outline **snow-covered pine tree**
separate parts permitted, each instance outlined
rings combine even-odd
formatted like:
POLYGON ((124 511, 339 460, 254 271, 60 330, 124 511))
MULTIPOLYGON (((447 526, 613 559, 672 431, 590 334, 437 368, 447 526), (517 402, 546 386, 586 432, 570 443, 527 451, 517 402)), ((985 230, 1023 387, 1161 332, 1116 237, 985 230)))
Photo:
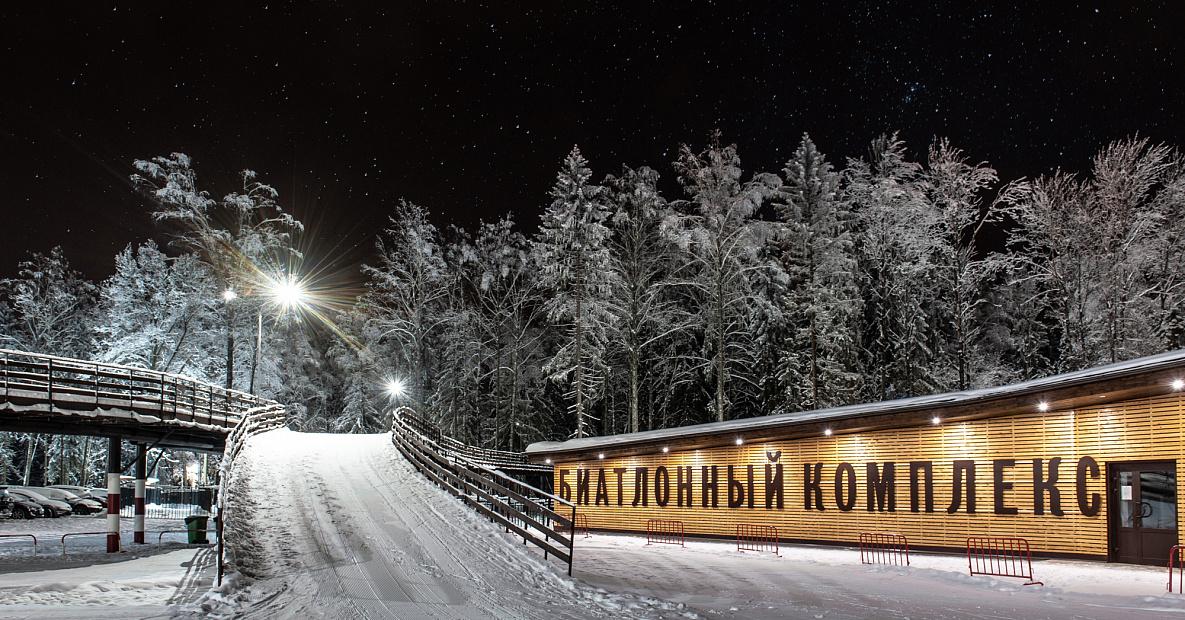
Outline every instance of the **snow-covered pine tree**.
POLYGON ((624 358, 628 433, 642 430, 639 399, 644 368, 651 367, 654 362, 653 346, 658 343, 691 327, 691 315, 677 304, 670 292, 676 254, 674 245, 663 231, 663 224, 673 216, 657 188, 658 172, 646 167, 633 169, 624 166, 621 176, 608 176, 604 184, 609 188, 609 199, 613 208, 610 268, 613 272, 607 299, 609 309, 613 316, 609 331, 609 345, 615 356, 624 358))
POLYGON ((221 312, 218 288, 208 267, 188 253, 171 260, 151 240, 135 248, 130 245, 116 256, 116 272, 101 285, 95 343, 99 360, 162 371, 179 373, 205 380, 219 381, 223 365, 214 363, 223 357, 218 349, 225 327, 219 316, 221 312))
POLYGON ((508 216, 493 223, 483 222, 471 246, 470 287, 480 320, 484 375, 489 403, 487 407, 493 414, 493 446, 499 449, 520 450, 531 441, 547 436, 546 429, 541 428, 531 405, 540 388, 539 368, 543 362, 542 324, 544 311, 539 286, 531 261, 529 241, 514 226, 513 220, 508 216))
POLYGON ((19 264, 17 277, 0 281, 0 291, 6 304, 9 322, 3 339, 8 347, 25 351, 72 357, 88 357, 92 349, 90 330, 96 297, 96 287, 70 266, 61 247, 55 247, 47 254, 34 253, 19 264))
POLYGON ((370 344, 372 348, 389 350, 392 369, 408 386, 408 400, 413 407, 423 408, 431 388, 432 362, 432 338, 441 326, 448 293, 447 267, 443 255, 438 231, 430 221, 427 210, 409 201, 401 201, 390 218, 390 225, 376 242, 379 258, 377 266, 363 265, 363 272, 368 277, 366 298, 367 306, 373 313, 371 319, 380 340, 370 344))
POLYGON ((852 236, 852 216, 840 194, 840 177, 806 134, 783 170, 785 179, 777 206, 786 227, 782 265, 789 278, 784 304, 791 335, 782 355, 780 381, 789 394, 787 405, 791 410, 803 410, 847 404, 856 401, 860 386, 857 350, 860 302, 855 251, 852 236))
POLYGON ((717 421, 737 416, 729 410, 737 398, 743 402, 741 410, 746 411, 759 387, 753 373, 754 337, 753 308, 755 301, 749 274, 757 262, 758 240, 752 222, 759 205, 781 184, 776 175, 759 174, 748 182, 743 182, 740 161, 735 145, 722 146, 719 131, 714 131, 707 150, 697 153, 682 144, 675 166, 680 182, 689 198, 678 203, 683 210, 683 221, 678 230, 679 244, 686 252, 687 270, 680 275, 680 283, 693 291, 699 303, 697 321, 704 329, 704 345, 699 362, 711 388, 710 411, 717 421))
POLYGON ((600 392, 605 371, 604 357, 607 325, 612 318, 606 300, 612 276, 608 244, 610 233, 606 223, 610 213, 603 196, 603 188, 590 182, 592 173, 578 148, 574 147, 563 163, 551 192, 552 202, 542 217, 539 233, 533 244, 533 257, 539 268, 540 283, 550 295, 545 304, 550 323, 566 330, 561 347, 543 368, 551 380, 568 386, 566 393, 574 423, 573 437, 582 437, 592 434, 592 418, 591 405, 600 392))

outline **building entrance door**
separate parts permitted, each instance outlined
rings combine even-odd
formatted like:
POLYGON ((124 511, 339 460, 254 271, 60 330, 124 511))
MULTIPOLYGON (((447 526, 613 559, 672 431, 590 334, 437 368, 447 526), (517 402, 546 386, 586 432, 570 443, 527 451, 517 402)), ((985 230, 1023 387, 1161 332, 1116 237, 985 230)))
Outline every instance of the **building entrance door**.
POLYGON ((1166 565, 1170 548, 1177 543, 1177 491, 1175 462, 1161 462, 1141 462, 1113 463, 1108 465, 1108 486, 1111 541, 1110 560, 1120 562, 1159 565, 1166 565))

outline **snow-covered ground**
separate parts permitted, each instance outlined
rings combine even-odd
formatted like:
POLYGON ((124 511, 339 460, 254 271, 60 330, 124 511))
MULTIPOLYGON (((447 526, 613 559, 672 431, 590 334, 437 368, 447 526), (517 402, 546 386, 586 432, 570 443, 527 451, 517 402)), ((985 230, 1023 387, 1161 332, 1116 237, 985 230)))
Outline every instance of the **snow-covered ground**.
POLYGON ((543 560, 443 491, 431 486, 392 448, 389 435, 323 435, 278 430, 252 437, 236 463, 235 478, 230 483, 227 543, 240 573, 224 591, 207 597, 202 611, 220 617, 243 613, 262 618, 319 617, 336 618, 574 618, 681 617, 686 610, 644 596, 612 594, 568 579, 561 564, 543 560))
MULTIPOLYGON (((82 541, 63 558, 60 545, 46 545, 35 554, 13 542, 0 545, 0 618, 150 617, 349 618, 560 618, 800 618, 857 619, 1020 618, 1036 620, 1185 618, 1185 597, 1164 593, 1164 569, 1042 559, 1034 563, 1035 574, 1046 586, 1022 586, 1020 580, 967 576, 963 557, 915 553, 911 568, 861 566, 856 550, 830 547, 790 546, 781 555, 737 551, 729 542, 692 541, 685 547, 645 544, 644 537, 598 534, 576 540, 576 578, 568 579, 564 566, 489 523, 413 470, 391 445, 389 435, 318 435, 279 430, 252 437, 237 463, 229 494, 234 510, 228 521, 228 550, 235 569, 222 588, 202 594, 212 578, 213 550, 172 544, 131 547, 115 561, 101 551, 102 537, 82 541)), ((23 525, 74 531, 100 530, 101 519, 78 518, 27 522, 23 525)))
POLYGON ((605 590, 646 595, 684 604, 704 617, 751 618, 1014 618, 1036 619, 1185 617, 1185 597, 1165 593, 1166 572, 1161 568, 1055 560, 1034 561, 1034 576, 1046 586, 1024 586, 1021 579, 968 576, 965 558, 958 555, 912 554, 910 568, 861 565, 857 549, 814 546, 783 547, 780 558, 771 553, 737 552, 732 542, 688 541, 686 548, 664 545, 646 546, 644 537, 594 533, 590 538, 577 540, 577 578, 605 590))
MULTIPOLYGON (((32 533, 39 539, 35 548, 28 539, 0 538, 0 618, 138 618, 167 615, 181 605, 193 602, 211 587, 215 564, 212 547, 193 547, 183 544, 185 534, 165 534, 163 544, 157 544, 158 534, 149 534, 146 545, 131 545, 131 519, 122 521, 124 541, 122 553, 112 555, 105 552, 106 534, 70 537, 63 552, 61 535, 70 532, 96 532, 106 529, 104 515, 22 521, 0 520, 0 533, 32 533)), ((149 531, 181 528, 183 524, 173 519, 148 519, 146 524, 149 531)))
POLYGON ((560 562, 542 560, 541 553, 486 521, 414 471, 392 447, 388 436, 308 435, 283 430, 256 436, 240 458, 234 495, 240 519, 230 539, 241 574, 221 592, 205 597, 202 610, 219 616, 244 613, 251 617, 542 618, 1050 618, 1185 618, 1185 599, 1164 593, 1164 575, 1159 569, 1072 561, 1037 561, 1034 570, 1047 586, 1021 586, 1021 580, 966 576, 962 557, 918 554, 909 568, 860 566, 857 551, 837 548, 800 546, 783 549, 783 555, 738 553, 730 543, 691 541, 686 548, 647 545, 639 537, 597 534, 577 541, 575 579, 568 579, 560 562))

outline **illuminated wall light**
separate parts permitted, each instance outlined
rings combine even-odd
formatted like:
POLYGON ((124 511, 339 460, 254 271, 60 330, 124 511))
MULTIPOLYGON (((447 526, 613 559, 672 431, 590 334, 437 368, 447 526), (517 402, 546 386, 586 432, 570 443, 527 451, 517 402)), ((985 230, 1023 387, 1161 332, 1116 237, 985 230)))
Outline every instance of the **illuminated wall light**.
POLYGON ((824 431, 824 435, 826 436, 830 436, 832 435, 832 431, 830 428, 826 428, 824 431))
POLYGON ((669 447, 668 447, 665 446, 661 448, 663 454, 669 453, 669 447))
POLYGON ((605 457, 604 453, 599 453, 598 455, 598 459, 603 460, 605 457))
POLYGON ((735 444, 739 446, 743 444, 743 439, 739 437, 735 439, 735 444))
POLYGON ((1174 391, 1180 391, 1185 389, 1185 379, 1177 378, 1172 381, 1171 386, 1174 391))
POLYGON ((552 459, 548 458, 545 459, 545 464, 549 464, 548 465, 552 464, 552 459))
POLYGON ((1037 409, 1041 412, 1045 412, 1049 411, 1050 407, 1049 403, 1045 401, 1040 401, 1037 405, 1037 409))
POLYGON ((933 416, 931 419, 931 423, 935 425, 937 425, 941 423, 941 418, 938 416, 933 416))

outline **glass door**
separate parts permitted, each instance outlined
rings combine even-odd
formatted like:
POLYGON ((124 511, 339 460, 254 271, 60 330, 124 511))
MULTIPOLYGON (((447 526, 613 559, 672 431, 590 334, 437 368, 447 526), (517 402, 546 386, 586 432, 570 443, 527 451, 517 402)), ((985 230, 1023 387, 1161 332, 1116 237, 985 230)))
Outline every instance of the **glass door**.
POLYGON ((1115 561, 1144 564, 1165 565, 1171 547, 1177 543, 1177 513, 1176 468, 1174 462, 1109 463, 1109 491, 1111 511, 1111 559, 1115 561))

